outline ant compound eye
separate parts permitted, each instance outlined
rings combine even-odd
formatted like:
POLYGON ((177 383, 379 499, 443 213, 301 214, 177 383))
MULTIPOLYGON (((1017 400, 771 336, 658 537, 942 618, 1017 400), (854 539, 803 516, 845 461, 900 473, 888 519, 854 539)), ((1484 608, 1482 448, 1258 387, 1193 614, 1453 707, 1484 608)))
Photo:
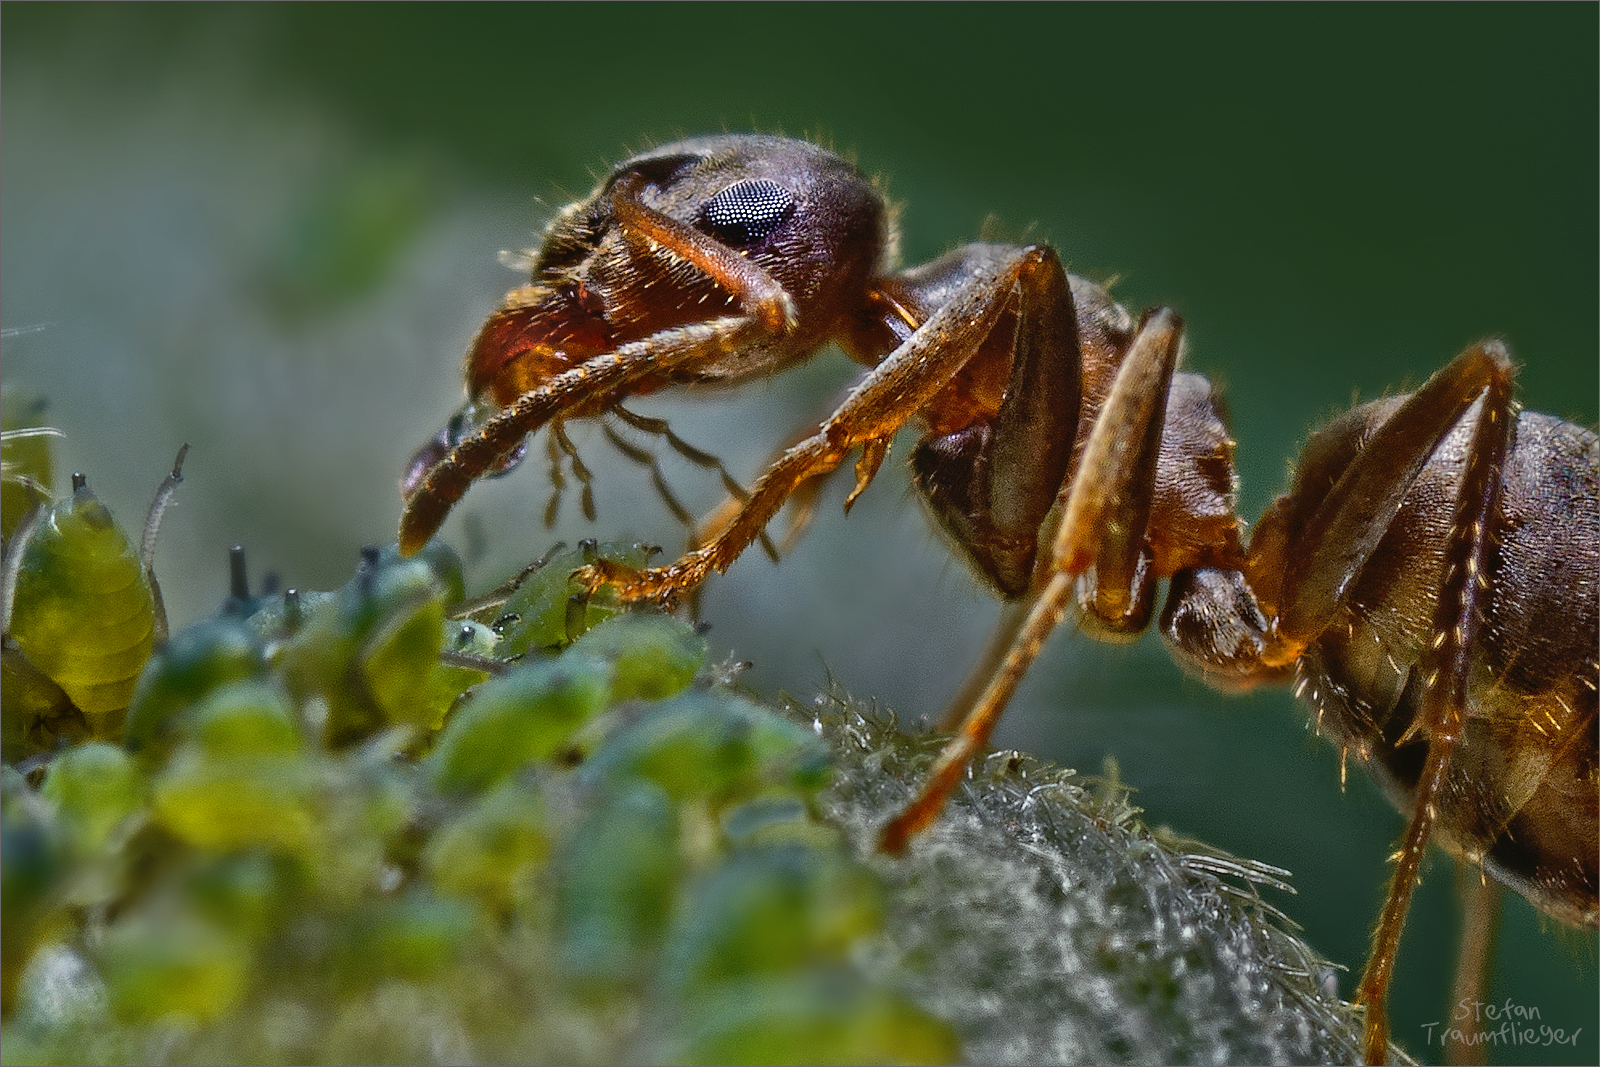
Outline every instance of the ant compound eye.
POLYGON ((758 242, 773 232, 789 218, 795 207, 793 195, 781 185, 769 179, 745 179, 728 186, 711 197, 700 209, 699 218, 701 227, 713 237, 732 247, 744 247, 758 242))

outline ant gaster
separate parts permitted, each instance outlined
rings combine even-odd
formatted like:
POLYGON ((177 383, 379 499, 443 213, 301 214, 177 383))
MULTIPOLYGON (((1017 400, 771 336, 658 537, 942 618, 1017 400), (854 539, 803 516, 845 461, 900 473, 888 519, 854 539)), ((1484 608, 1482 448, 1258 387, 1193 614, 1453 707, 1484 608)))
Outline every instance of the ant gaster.
POLYGON ((475 478, 513 466, 529 434, 547 425, 564 450, 563 420, 619 413, 624 398, 687 383, 734 383, 795 366, 831 341, 871 369, 827 421, 776 457, 752 487, 714 515, 706 540, 674 564, 635 572, 600 560, 578 573, 591 588, 610 582, 625 599, 666 599, 729 567, 783 507, 858 453, 849 504, 873 481, 896 431, 916 419, 926 430, 911 459, 914 484, 982 579, 1022 607, 960 703, 966 712, 922 795, 883 830, 883 847, 896 852, 937 814, 1051 630, 1068 610, 1094 635, 1132 637, 1151 623, 1160 579, 1170 583, 1159 625, 1177 660, 1220 688, 1291 682, 1336 744, 1365 764, 1408 821, 1357 998, 1367 1006, 1366 1058, 1387 1055, 1386 995, 1405 915, 1430 836, 1567 924, 1597 925, 1596 655, 1600 445, 1594 432, 1515 406, 1510 358, 1499 342, 1475 344, 1411 394, 1361 405, 1310 439, 1290 490, 1268 509, 1245 546, 1236 510, 1233 450, 1220 399, 1206 378, 1176 371, 1184 327, 1171 308, 1155 308, 1135 323, 1101 286, 1067 273, 1049 245, 969 244, 913 270, 892 271, 893 219, 877 189, 844 160, 810 143, 770 136, 723 135, 665 145, 622 162, 588 199, 565 208, 550 226, 527 285, 510 292, 466 357, 467 407, 414 458, 403 483, 402 552, 416 552, 475 478))

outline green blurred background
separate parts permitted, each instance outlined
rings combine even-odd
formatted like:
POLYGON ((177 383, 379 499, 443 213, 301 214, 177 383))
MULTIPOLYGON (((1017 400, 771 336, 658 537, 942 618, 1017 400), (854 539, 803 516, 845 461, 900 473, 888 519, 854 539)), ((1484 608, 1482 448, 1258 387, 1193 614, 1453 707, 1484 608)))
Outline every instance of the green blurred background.
MULTIPOLYGON (((903 204, 904 260, 915 264, 978 235, 1050 240, 1076 272, 1107 281, 1131 308, 1168 302, 1190 323, 1189 365, 1225 386, 1233 411, 1247 518, 1278 492, 1307 429, 1352 402, 1418 381, 1474 339, 1503 335, 1520 361, 1524 403, 1594 426, 1597 390, 1597 9, 1594 5, 1518 6, 342 6, 165 7, 6 5, 2 15, 0 257, 5 389, 46 395, 49 421, 66 431, 61 469, 83 469, 126 524, 136 524, 179 442, 195 446, 157 563, 177 623, 210 610, 224 593, 226 546, 243 541, 255 568, 312 589, 343 582, 362 543, 393 539, 400 467, 459 401, 459 353, 515 277, 495 253, 528 246, 549 215, 630 150, 685 135, 750 128, 818 138, 853 156, 903 204)), ((1336 753, 1311 736, 1287 692, 1227 699, 1182 676, 1156 640, 1115 648, 1062 632, 1019 694, 997 740, 1093 772, 1113 753, 1152 822, 1293 870, 1300 896, 1278 901, 1355 984, 1399 820, 1358 772, 1340 793, 1336 753)), ((998 608, 936 540, 894 463, 845 521, 839 484, 796 553, 776 569, 755 553, 705 590, 713 647, 756 664, 746 678, 764 692, 814 693, 829 677, 913 720, 936 716, 978 651, 998 608)), ((559 538, 639 536, 677 550, 683 537, 639 469, 619 460, 599 435, 575 435, 597 477, 600 521, 587 527, 569 498, 557 531, 541 526, 549 482, 540 462, 473 492, 446 530, 485 587, 559 538)), ((1535 1008, 1579 1044, 1499 1049, 1498 1062, 1596 1062, 1596 949, 1593 934, 1551 929, 1519 898, 1508 901, 1493 999, 1535 1008)), ((731 398, 667 397, 644 405, 748 479, 788 430, 820 415, 855 371, 835 352, 731 398)), ((1395 994, 1395 1037, 1427 1060, 1423 1023, 1445 1019, 1459 918, 1450 864, 1437 861, 1423 884, 1403 946, 1395 994)), ((668 464, 678 494, 702 510, 720 497, 710 478, 668 464)))

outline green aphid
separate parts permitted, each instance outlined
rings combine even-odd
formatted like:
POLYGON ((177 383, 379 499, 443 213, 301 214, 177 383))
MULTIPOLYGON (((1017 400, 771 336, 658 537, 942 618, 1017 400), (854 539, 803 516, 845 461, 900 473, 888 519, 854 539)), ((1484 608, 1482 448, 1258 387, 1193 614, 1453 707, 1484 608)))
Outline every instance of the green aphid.
POLYGON ((120 728, 141 670, 154 646, 157 609, 148 577, 136 550, 108 511, 87 487, 79 483, 71 496, 58 502, 43 514, 24 547, 17 574, 9 633, 29 660, 60 687, 84 715, 93 737, 112 737, 120 728))
POLYGON ((869 985, 849 971, 825 970, 767 977, 728 985, 702 995, 675 1015, 679 1029, 645 1054, 647 1059, 664 1062, 769 1064, 790 1063, 829 1064, 879 1063, 934 1064, 958 1062, 961 1052, 960 1041, 950 1028, 891 991, 869 985))
POLYGON ((605 660, 573 653, 556 660, 528 663, 483 684, 453 714, 426 761, 431 779, 437 790, 448 793, 478 791, 489 788, 529 762, 548 759, 561 751, 575 732, 610 705, 615 666, 605 660))
POLYGON ((448 618, 444 625, 444 648, 455 653, 488 658, 496 654, 500 638, 490 626, 467 619, 448 618))
POLYGON ((840 830, 832 824, 817 819, 804 794, 776 787, 745 801, 725 808, 720 814, 721 832, 727 843, 734 847, 763 847, 798 845, 816 848, 837 848, 842 838, 840 830))
POLYGON ((220 613, 200 621, 174 634, 150 659, 138 681, 124 724, 123 742, 131 751, 142 752, 151 747, 165 748, 193 710, 208 694, 230 683, 264 675, 267 667, 265 650, 257 633, 242 619, 220 613))
POLYGON ((113 831, 144 807, 145 782, 134 760, 120 747, 94 741, 68 749, 52 760, 40 791, 43 798, 53 806, 74 855, 90 858, 106 847, 113 831))
MULTIPOLYGON (((323 606, 336 598, 336 592, 306 590, 292 590, 287 592, 252 598, 247 605, 248 612, 242 615, 243 621, 265 646, 272 648, 294 637, 301 629, 306 619, 315 615, 323 606)), ((214 618, 240 618, 241 614, 226 605, 214 618)))
POLYGON ((146 797, 149 788, 141 768, 122 748, 101 742, 89 742, 62 751, 50 763, 40 791, 41 799, 50 806, 64 852, 72 867, 63 888, 62 902, 74 908, 93 908, 113 902, 127 894, 138 850, 127 846, 147 820, 146 797))
POLYGON ((363 904, 354 915, 346 916, 336 934, 335 966, 342 982, 354 988, 394 979, 416 982, 428 982, 473 947, 476 924, 472 910, 464 902, 413 892, 396 899, 380 899, 363 904))
POLYGON ((691 683, 705 660, 707 642, 693 626, 669 616, 629 612, 616 615, 585 632, 572 646, 572 653, 582 653, 606 659, 614 665, 611 699, 614 703, 632 699, 659 700, 677 694, 691 683))
POLYGON ((496 617, 502 640, 495 655, 507 659, 536 650, 554 650, 565 646, 590 628, 623 610, 615 595, 605 588, 591 597, 570 577, 575 570, 596 558, 612 560, 633 568, 643 567, 655 550, 642 544, 604 543, 589 543, 551 557, 538 569, 526 577, 501 607, 496 617))
POLYGON ((117 1017, 130 1023, 163 1022, 205 1023, 222 1015, 242 997, 254 965, 253 955, 246 940, 188 911, 173 913, 136 913, 124 917, 109 927, 95 948, 94 957, 106 982, 112 1008, 117 1017))
POLYGON ((278 687, 271 682, 251 679, 235 682, 214 691, 194 711, 188 725, 189 738, 201 751, 216 758, 293 755, 303 750, 304 745, 291 704, 278 687))
POLYGON ((309 854, 322 840, 325 829, 323 794, 324 776, 304 749, 288 702, 272 685, 246 680, 220 689, 192 713, 190 736, 154 782, 153 817, 172 833, 198 848, 223 851, 254 847, 295 854, 309 854))
POLYGON ((69 850, 55 815, 14 768, 5 765, 0 790, 0 1014, 9 1016, 16 1003, 18 981, 33 954, 63 919, 62 909, 70 868, 69 850))
POLYGON ((550 812, 538 793, 513 780, 483 796, 455 819, 436 830, 423 855, 423 865, 438 893, 475 902, 499 922, 506 922, 539 892, 535 879, 550 854, 552 829, 550 812))
POLYGON ((579 980, 606 983, 641 979, 652 970, 657 947, 661 944, 676 898, 685 863, 679 844, 680 816, 661 789, 647 782, 628 782, 600 796, 600 801, 566 837, 559 855, 556 874, 556 921, 562 967, 579 980))
POLYGON ((610 738, 584 763, 583 778, 598 783, 634 778, 653 781, 676 800, 696 798, 722 805, 751 797, 775 786, 813 793, 827 782, 829 771, 827 748, 810 730, 740 697, 711 690, 688 692, 660 705, 610 738))
POLYGON ((458 694, 484 676, 479 672, 440 665, 438 657, 446 635, 445 606, 451 592, 436 566, 423 559, 400 560, 369 549, 353 579, 331 597, 307 611, 283 650, 282 663, 292 691, 302 701, 316 699, 327 705, 324 739, 335 748, 358 741, 392 725, 408 725, 426 732, 437 728, 458 694))
POLYGON ((460 556, 447 544, 440 540, 434 539, 410 557, 400 557, 397 544, 391 542, 380 550, 378 560, 379 570, 418 562, 428 567, 440 585, 446 604, 456 604, 465 598, 464 568, 460 556))
POLYGON ((792 845, 736 851, 699 884, 673 927, 661 972, 666 986, 683 996, 756 977, 848 963, 852 945, 881 928, 884 913, 883 890, 878 880, 839 845, 827 848, 792 845))
POLYGON ((36 667, 19 649, 7 647, 0 651, 0 754, 7 764, 16 764, 33 755, 54 751, 63 745, 81 741, 88 736, 88 723, 63 689, 36 667))

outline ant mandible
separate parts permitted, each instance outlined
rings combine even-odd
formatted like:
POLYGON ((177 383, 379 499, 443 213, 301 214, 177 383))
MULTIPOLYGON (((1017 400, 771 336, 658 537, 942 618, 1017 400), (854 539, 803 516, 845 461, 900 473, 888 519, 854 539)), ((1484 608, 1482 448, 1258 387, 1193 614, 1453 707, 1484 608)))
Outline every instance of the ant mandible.
POLYGON ((578 573, 590 589, 609 582, 626 600, 669 599, 730 566, 793 496, 804 495, 859 450, 848 507, 877 475, 895 433, 915 419, 926 429, 910 460, 916 488, 977 573, 1001 595, 1024 605, 969 690, 977 693, 921 796, 883 830, 882 847, 897 852, 940 811, 1049 632, 1069 609, 1097 637, 1132 637, 1151 624, 1160 579, 1170 583, 1159 625, 1177 660, 1222 689, 1290 681, 1344 754, 1355 753, 1409 820, 1356 999, 1367 1005, 1366 1058, 1377 1063, 1387 1054, 1386 998, 1404 918, 1430 836, 1564 922, 1594 928, 1597 914, 1596 600, 1600 529, 1600 442, 1593 431, 1516 408, 1509 355, 1498 341, 1474 345, 1412 393, 1358 406, 1316 433, 1301 456, 1293 486, 1266 511, 1246 547, 1236 506, 1232 445, 1219 398, 1206 378, 1176 371, 1184 326, 1171 308, 1155 308, 1135 323, 1101 286, 1067 273, 1049 245, 969 244, 913 270, 892 271, 893 218, 878 190, 843 159, 813 144, 774 136, 724 135, 669 144, 622 162, 588 199, 566 207, 549 226, 527 285, 512 291, 480 332, 466 359, 467 406, 414 457, 403 481, 402 553, 421 548, 474 479, 510 468, 540 427, 565 449, 564 420, 612 415, 661 431, 620 406, 625 398, 687 383, 736 383, 793 367, 832 341, 871 370, 828 419, 773 460, 751 489, 714 515, 706 541, 671 565, 636 572, 602 560, 578 573))

